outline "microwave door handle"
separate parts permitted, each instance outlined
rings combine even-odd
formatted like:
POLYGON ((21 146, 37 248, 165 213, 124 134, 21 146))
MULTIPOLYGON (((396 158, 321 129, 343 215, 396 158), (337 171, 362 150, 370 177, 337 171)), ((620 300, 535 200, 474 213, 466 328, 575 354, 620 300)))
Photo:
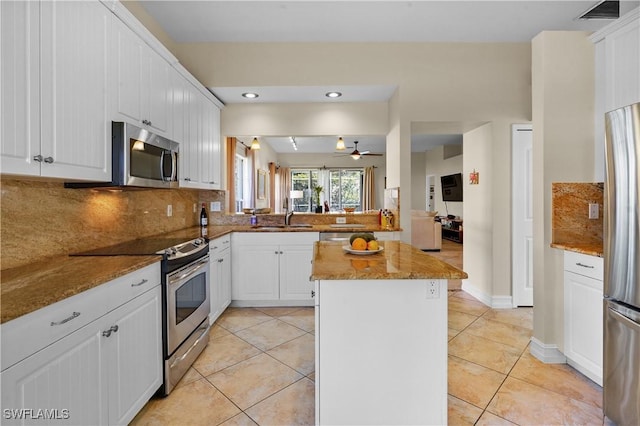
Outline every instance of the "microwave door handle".
POLYGON ((168 182, 175 180, 176 166, 176 158, 173 152, 167 150, 163 150, 160 159, 160 172, 162 180, 168 182), (171 172, 168 178, 165 173, 164 166, 164 159, 166 155, 171 155, 171 172))
POLYGON ((177 160, 178 153, 174 151, 171 152, 172 158, 172 166, 171 181, 176 181, 177 179, 177 172, 178 158, 177 160))
POLYGON ((167 152, 166 150, 162 150, 162 153, 160 157, 159 168, 160 166, 160 176, 162 180, 163 181, 167 181, 167 180, 164 169, 164 159, 167 152))

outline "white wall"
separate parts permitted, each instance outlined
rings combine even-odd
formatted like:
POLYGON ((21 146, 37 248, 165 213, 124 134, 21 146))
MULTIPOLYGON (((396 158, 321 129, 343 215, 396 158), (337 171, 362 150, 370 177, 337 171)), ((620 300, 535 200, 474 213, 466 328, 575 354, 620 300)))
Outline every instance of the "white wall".
POLYGON ((533 143, 533 224, 534 338, 546 346, 563 348, 563 254, 561 250, 550 248, 551 238, 551 182, 591 182, 594 178, 594 53, 594 47, 588 39, 588 34, 579 32, 543 32, 534 38, 532 45, 533 143))
POLYGON ((426 152, 413 152, 411 155, 411 195, 411 210, 426 210, 426 152))
MULTIPOLYGON (((466 187, 463 186, 463 202, 444 202, 442 199, 442 192, 440 180, 441 176, 458 173, 462 173, 463 169, 463 159, 464 155, 460 155, 446 159, 443 158, 444 147, 440 146, 430 150, 425 153, 425 170, 423 176, 430 175, 435 175, 435 209, 442 216, 449 214, 461 217, 464 221, 464 215, 463 206, 466 200, 466 187)), ((463 185, 465 180, 463 174, 463 185)))
POLYGON ((463 284, 463 288, 490 306, 494 306, 494 296, 504 295, 504 291, 494 288, 494 269, 493 260, 495 255, 493 234, 496 227, 493 216, 494 185, 493 160, 493 124, 487 124, 463 135, 463 169, 464 207, 464 230, 463 237, 464 241, 463 254, 464 269, 469 275, 468 280, 463 284), (479 173, 479 184, 470 186, 468 176, 473 170, 479 173))

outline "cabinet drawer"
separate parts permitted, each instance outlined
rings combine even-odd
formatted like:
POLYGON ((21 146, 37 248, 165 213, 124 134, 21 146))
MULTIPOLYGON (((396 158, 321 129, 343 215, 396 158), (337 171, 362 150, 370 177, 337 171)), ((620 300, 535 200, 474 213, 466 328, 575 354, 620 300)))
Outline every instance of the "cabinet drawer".
POLYGON ((216 253, 230 248, 231 235, 226 235, 221 237, 214 239, 209 242, 210 250, 212 252, 216 253))
POLYGON ((599 280, 603 280, 604 273, 603 266, 603 258, 569 251, 565 251, 564 256, 564 270, 599 280))
POLYGON ((108 295, 108 311, 112 310, 134 298, 144 293, 150 289, 160 284, 161 280, 160 271, 160 262, 157 262, 106 283, 101 286, 108 295))
POLYGON ((0 325, 0 331, 2 362, 1 371, 99 318, 107 313, 160 283, 160 266, 159 262, 101 285, 0 325))

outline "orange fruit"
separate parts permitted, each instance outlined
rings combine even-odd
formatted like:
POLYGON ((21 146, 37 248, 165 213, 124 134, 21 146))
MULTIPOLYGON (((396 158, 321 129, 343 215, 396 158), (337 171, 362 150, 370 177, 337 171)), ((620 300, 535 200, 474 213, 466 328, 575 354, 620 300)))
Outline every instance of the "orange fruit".
POLYGON ((379 248, 379 244, 377 240, 372 240, 367 243, 367 248, 368 250, 377 251, 379 248))
POLYGON ((351 245, 353 250, 366 250, 367 248, 367 243, 365 239, 361 238, 355 238, 351 245))

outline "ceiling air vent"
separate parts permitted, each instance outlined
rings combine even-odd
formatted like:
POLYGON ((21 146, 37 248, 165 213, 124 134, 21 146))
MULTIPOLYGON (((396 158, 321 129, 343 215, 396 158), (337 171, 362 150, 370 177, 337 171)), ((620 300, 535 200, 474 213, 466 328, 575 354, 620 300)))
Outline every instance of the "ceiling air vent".
POLYGON ((619 0, 612 1, 606 0, 600 2, 580 16, 579 19, 615 19, 619 18, 619 0))

